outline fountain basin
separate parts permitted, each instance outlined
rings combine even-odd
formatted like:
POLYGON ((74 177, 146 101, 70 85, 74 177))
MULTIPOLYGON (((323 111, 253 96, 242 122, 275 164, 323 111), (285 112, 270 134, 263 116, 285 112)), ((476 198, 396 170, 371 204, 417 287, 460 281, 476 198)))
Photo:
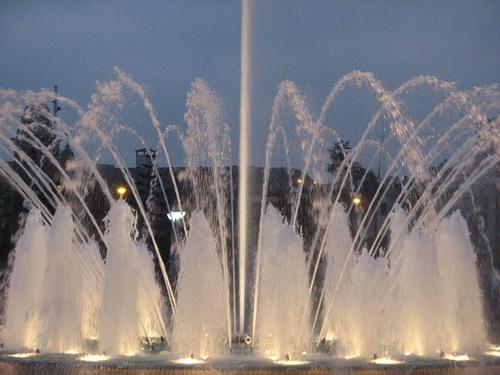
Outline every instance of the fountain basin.
POLYGON ((163 352, 157 354, 139 355, 110 358, 105 356, 72 354, 0 353, 0 373, 13 374, 54 374, 58 373, 83 374, 208 374, 230 373, 249 374, 275 374, 291 372, 313 374, 360 374, 364 375, 381 374, 498 374, 500 370, 500 358, 488 355, 473 357, 466 361, 457 361, 446 359, 435 359, 415 357, 405 359, 400 363, 393 363, 389 360, 385 361, 369 362, 363 359, 350 359, 334 358, 324 355, 317 355, 305 356, 299 360, 284 361, 286 360, 275 361, 249 356, 231 356, 215 359, 200 360, 189 358, 180 359, 172 354, 163 352))

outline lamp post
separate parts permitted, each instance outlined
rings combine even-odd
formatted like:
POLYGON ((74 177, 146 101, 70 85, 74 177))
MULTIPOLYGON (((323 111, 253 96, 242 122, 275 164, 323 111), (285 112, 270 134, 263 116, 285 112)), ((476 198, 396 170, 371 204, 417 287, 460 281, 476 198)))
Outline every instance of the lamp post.
MULTIPOLYGON (((354 206, 354 212, 356 223, 357 229, 355 230, 360 230, 361 223, 362 221, 363 209, 362 200, 362 196, 358 194, 357 194, 353 196, 352 201, 352 202, 354 206)), ((363 237, 363 242, 364 240, 364 235, 363 237)))

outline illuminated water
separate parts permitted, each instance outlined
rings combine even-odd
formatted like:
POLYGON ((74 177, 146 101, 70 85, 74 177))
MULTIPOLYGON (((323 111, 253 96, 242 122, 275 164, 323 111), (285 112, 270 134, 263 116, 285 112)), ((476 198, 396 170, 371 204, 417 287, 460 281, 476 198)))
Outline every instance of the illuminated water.
POLYGON ((6 351, 16 358, 65 353, 82 361, 113 361, 128 356, 146 361, 164 357, 178 364, 199 364, 209 360, 262 360, 279 365, 298 365, 333 358, 377 364, 397 364, 411 357, 460 361, 487 355, 494 358, 499 352, 490 346, 484 312, 485 306, 478 263, 493 287, 500 285, 487 242, 474 243, 471 232, 484 232, 484 224, 475 215, 474 189, 500 166, 499 90, 496 84, 460 92, 453 83, 427 76, 416 77, 391 92, 369 72, 353 71, 336 82, 317 115, 313 113, 300 89, 292 81, 281 82, 273 104, 259 187, 251 186, 248 176, 250 116, 249 26, 248 1, 244 1, 242 52, 240 170, 233 176, 230 129, 224 118, 223 100, 203 80, 195 80, 187 96, 185 125, 168 125, 159 119, 145 90, 123 71, 115 67, 116 80, 98 83, 89 106, 84 109, 67 97, 58 98, 65 111, 64 121, 37 107, 53 127, 34 122, 25 124, 18 120, 29 104, 52 101, 53 93, 0 89, 0 173, 26 201, 27 213, 17 239, 8 274, 1 338, 6 351), (335 174, 325 173, 330 161, 328 150, 340 139, 333 120, 339 100, 351 90, 370 99, 376 106, 358 143, 339 160, 335 174), (126 164, 132 145, 158 150, 149 170, 151 177, 143 187, 126 164), (103 169, 102 161, 115 163, 120 172, 117 178, 128 188, 122 200, 110 180, 113 170, 103 169), (410 111, 413 96, 424 92, 435 100, 423 113, 410 111), (63 164, 52 154, 57 140, 70 146, 76 157, 63 164), (370 192, 363 191, 363 181, 371 179, 367 170, 377 170, 380 183, 370 192), (56 138, 48 146, 33 135, 39 125, 56 138), (170 156, 172 148, 183 155, 186 169, 174 168, 170 156), (168 227, 172 244, 170 250, 160 239, 168 227), (245 349, 239 340, 248 333, 252 341, 245 349), (249 222, 257 225, 256 238, 250 238, 249 222), (141 126, 134 126, 134 116, 141 117, 141 126), (12 142, 17 133, 24 142, 12 142), (152 129, 144 130, 146 117, 152 129), (34 149, 39 157, 29 156, 34 149))
MULTIPOLYGON (((163 337, 164 347, 185 357, 217 357, 229 351, 229 343, 241 332, 236 324, 239 298, 236 280, 233 242, 232 197, 227 188, 232 182, 226 165, 230 159, 230 140, 225 133, 219 100, 203 81, 196 81, 188 98, 188 132, 180 137, 186 151, 188 169, 178 182, 191 181, 196 199, 180 203, 188 212, 184 240, 182 214, 174 227, 179 240, 176 251, 179 271, 174 289, 168 273, 164 279, 150 239, 139 231, 139 218, 143 222, 151 220, 140 207, 134 212, 124 200, 116 200, 95 166, 100 155, 111 154, 126 174, 118 142, 101 129, 114 105, 126 99, 124 91, 137 88, 127 75, 118 70, 118 80, 100 85, 89 110, 83 111, 68 99, 60 98, 79 113, 79 126, 74 135, 65 135, 78 157, 71 167, 79 173, 63 173, 62 189, 54 190, 45 171, 30 160, 9 138, 7 126, 2 127, 2 149, 15 153, 35 183, 28 187, 13 165, 3 162, 1 170, 32 206, 18 239, 9 279, 2 337, 6 349, 51 352, 104 352, 108 355, 133 354, 144 350, 140 340, 163 337), (109 207, 104 226, 86 217, 89 186, 102 188, 109 207), (91 154, 92 147, 83 145, 97 133, 98 154, 91 154), (208 176, 199 174, 200 164, 214 167, 208 176), (88 234, 95 224, 100 228, 95 238, 88 234), (99 246, 105 246, 105 258, 101 256, 99 246), (174 300, 169 299, 170 287, 174 292, 174 300), (95 339, 97 346, 88 346, 95 339)), ((353 228, 350 216, 360 208, 340 202, 340 191, 321 181, 325 193, 318 196, 309 209, 315 221, 313 235, 305 244, 298 215, 294 226, 273 205, 262 205, 259 237, 249 280, 254 280, 258 269, 258 283, 249 289, 255 354, 271 358, 299 357, 327 344, 334 356, 371 358, 375 353, 397 358, 403 353, 432 357, 441 352, 468 355, 488 351, 482 297, 476 265, 477 261, 466 220, 452 207, 477 179, 499 164, 497 120, 485 123, 480 104, 498 105, 497 93, 490 88, 470 93, 449 93, 453 86, 432 78, 418 78, 412 83, 438 85, 448 96, 441 108, 458 97, 463 101, 470 94, 474 112, 466 112, 459 120, 444 129, 433 145, 414 141, 440 107, 404 136, 402 114, 398 114, 392 140, 405 140, 381 180, 388 181, 400 172, 410 176, 378 229, 379 239, 367 248, 368 225, 382 199, 387 199, 390 190, 381 185, 375 196, 383 197, 366 203, 353 228), (418 181, 422 181, 421 195, 408 206, 402 204, 418 181), (448 156, 443 170, 431 175, 429 167, 446 151, 448 156), (467 135, 467 139, 458 149, 451 146, 467 135), (379 242, 385 232, 390 234, 389 242, 379 242), (483 156, 486 145, 492 150, 483 156)), ((316 132, 325 133, 326 127, 310 121, 312 114, 301 113, 302 131, 312 134, 304 139, 303 179, 313 177, 320 167, 313 142, 321 142, 316 132)), ((47 97, 51 94, 3 91, 2 121, 5 126, 28 99, 47 97)), ((275 101, 275 117, 287 104, 294 114, 307 110, 294 83, 284 82, 275 101)), ((266 202, 272 153, 279 120, 272 117, 261 201, 266 202)), ((354 72, 334 87, 333 94, 350 82, 362 81, 382 91, 370 74, 354 72)), ((350 152, 354 156, 367 151, 370 123, 363 141, 350 152)), ((333 177, 343 189, 352 189, 348 176, 340 173, 333 177)), ((71 128, 59 119, 57 137, 71 128)), ((136 194, 131 176, 125 175, 130 185, 128 201, 136 194)), ((301 194, 303 186, 292 180, 292 188, 301 194)), ((383 96, 389 109, 398 102, 383 96)), ((290 210, 293 216, 295 204, 301 204, 296 194, 290 210)), ((345 158, 344 165, 352 169, 353 159, 345 158)), ((31 142, 49 157, 47 148, 31 142)), ((116 129, 133 132, 122 124, 116 129)), ((289 132, 291 141, 298 135, 289 132)))

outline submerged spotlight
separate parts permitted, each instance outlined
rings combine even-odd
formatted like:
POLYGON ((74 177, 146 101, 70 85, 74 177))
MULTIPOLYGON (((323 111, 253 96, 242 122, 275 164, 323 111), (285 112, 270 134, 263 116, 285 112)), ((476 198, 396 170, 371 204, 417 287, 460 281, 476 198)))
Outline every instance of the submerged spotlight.
POLYGON ((194 358, 193 359, 194 355, 191 356, 177 359, 178 360, 173 360, 172 362, 177 364, 190 365, 200 364, 203 363, 203 360, 194 358))
POLYGON ((99 362, 108 360, 111 357, 106 355, 93 354, 89 354, 78 358, 82 361, 89 362, 99 362))
POLYGON ((374 354, 373 360, 371 362, 376 364, 389 365, 396 364, 400 364, 403 362, 389 357, 379 357, 375 355, 374 354))
POLYGON ((445 353, 444 358, 448 360, 455 361, 469 361, 471 358, 466 354, 459 355, 461 354, 459 354, 445 353))
POLYGON ((490 350, 492 351, 489 351, 485 352, 486 355, 491 356, 500 357, 500 351, 490 350))
POLYGON ((290 360, 284 359, 282 360, 278 360, 274 362, 277 363, 277 364, 287 366, 294 366, 305 365, 309 363, 308 361, 294 360, 290 360))
POLYGON ((28 358, 36 355, 37 353, 32 352, 28 352, 26 353, 17 353, 9 354, 10 357, 19 358, 28 358))

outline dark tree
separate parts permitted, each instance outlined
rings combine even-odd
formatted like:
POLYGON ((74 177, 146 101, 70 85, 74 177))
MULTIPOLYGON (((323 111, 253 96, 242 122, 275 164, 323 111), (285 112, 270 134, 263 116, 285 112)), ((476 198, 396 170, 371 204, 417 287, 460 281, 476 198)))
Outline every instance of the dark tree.
MULTIPOLYGON (((44 171, 49 163, 50 163, 38 145, 38 141, 51 152, 56 158, 59 154, 59 143, 54 132, 54 127, 49 108, 44 104, 33 104, 26 107, 23 114, 20 119, 21 125, 17 131, 15 136, 12 140, 15 145, 21 150, 44 171)), ((18 153, 14 153, 14 158, 19 157, 18 153)))
POLYGON ((67 163, 72 160, 73 160, 75 156, 72 149, 68 142, 66 142, 66 143, 59 155, 59 161, 61 165, 62 166, 66 168, 67 163))
POLYGON ((43 204, 51 211, 54 209, 49 203, 35 183, 36 175, 39 170, 45 173, 56 185, 60 185, 60 176, 54 164, 47 153, 47 151, 58 161, 60 157, 59 142, 54 130, 54 125, 49 108, 43 104, 33 104, 26 107, 20 119, 20 125, 12 141, 17 148, 14 152, 14 159, 18 161, 30 173, 26 173, 19 167, 15 167, 16 172, 21 176, 28 186, 30 186, 37 195, 43 204), (32 167, 25 158, 30 159, 36 167, 32 167))
POLYGON ((340 140, 334 144, 333 148, 329 149, 330 163, 327 168, 327 171, 338 177, 339 186, 345 173, 350 173, 347 177, 346 183, 341 192, 341 196, 340 201, 348 206, 352 200, 352 196, 357 190, 362 197, 366 205, 373 200, 376 191, 380 183, 378 178, 373 171, 369 170, 367 171, 360 163, 356 162, 352 163, 351 167, 345 166, 340 170, 341 165, 348 156, 349 152, 352 148, 349 143, 349 141, 340 140))
MULTIPOLYGON (((39 169, 58 185, 58 177, 57 170, 47 156, 40 150, 44 146, 57 160, 59 156, 59 143, 54 131, 54 127, 49 108, 44 104, 34 104, 26 106, 20 120, 20 125, 12 142, 17 148, 13 153, 14 162, 9 162, 13 169, 49 209, 53 210, 41 191, 36 185, 31 175, 35 170, 39 169), (24 167, 30 174, 23 171, 24 167)), ((14 238, 19 229, 19 225, 22 215, 26 210, 23 197, 7 179, 1 178, 0 183, 0 236, 1 262, 5 265, 8 255, 14 246, 14 238)))
POLYGON ((352 148, 349 143, 349 141, 340 140, 335 143, 332 149, 329 149, 330 163, 327 168, 327 171, 335 175, 340 167, 345 158, 347 154, 352 148))
MULTIPOLYGON (((360 219, 366 214, 371 203, 374 210, 378 202, 374 202, 376 192, 380 184, 379 179, 374 172, 365 168, 358 162, 347 163, 351 147, 348 141, 339 140, 329 151, 330 157, 330 163, 326 170, 333 174, 335 181, 333 200, 339 195, 339 202, 343 204, 346 208, 352 207, 355 195, 360 195, 361 203, 350 210, 350 224, 352 235, 357 231, 360 224, 360 219), (341 184, 345 179, 345 184, 341 184)), ((373 241, 376 230, 374 226, 368 233, 368 238, 364 238, 369 244, 373 241)), ((371 224, 376 226, 376 220, 371 224)))

